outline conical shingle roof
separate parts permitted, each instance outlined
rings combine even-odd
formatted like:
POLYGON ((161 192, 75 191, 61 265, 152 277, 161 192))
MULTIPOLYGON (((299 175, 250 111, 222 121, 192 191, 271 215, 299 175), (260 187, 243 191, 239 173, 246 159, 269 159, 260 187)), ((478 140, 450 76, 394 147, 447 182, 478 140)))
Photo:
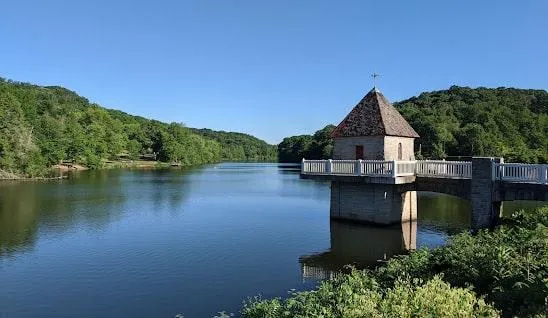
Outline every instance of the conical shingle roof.
POLYGON ((394 136, 418 138, 419 136, 416 132, 403 117, 377 89, 373 88, 352 110, 336 128, 332 133, 332 137, 346 137, 369 136, 394 136))

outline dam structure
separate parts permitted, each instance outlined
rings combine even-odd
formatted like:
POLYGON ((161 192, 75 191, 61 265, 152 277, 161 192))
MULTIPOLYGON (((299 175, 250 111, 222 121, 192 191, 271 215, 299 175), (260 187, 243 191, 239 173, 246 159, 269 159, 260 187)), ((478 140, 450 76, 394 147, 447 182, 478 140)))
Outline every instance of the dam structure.
POLYGON ((301 178, 331 181, 330 218, 385 225, 417 220, 417 191, 427 191, 447 194, 470 200, 472 204, 472 228, 477 229, 491 227, 499 221, 502 201, 522 200, 548 201, 548 164, 536 164, 504 163, 503 158, 483 157, 472 157, 472 161, 415 160, 414 149, 415 139, 420 137, 417 133, 377 88, 373 87, 331 133, 334 140, 333 158, 328 160, 309 160, 303 159, 301 167, 301 178))

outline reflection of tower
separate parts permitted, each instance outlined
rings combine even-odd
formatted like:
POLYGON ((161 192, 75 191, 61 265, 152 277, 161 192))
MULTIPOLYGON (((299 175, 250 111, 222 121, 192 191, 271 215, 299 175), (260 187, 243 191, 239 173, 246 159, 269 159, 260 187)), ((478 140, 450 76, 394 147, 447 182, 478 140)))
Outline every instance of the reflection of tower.
POLYGON ((404 249, 409 251, 416 250, 416 246, 417 226, 417 222, 415 221, 412 222, 410 221, 406 222, 401 223, 402 228, 402 232, 404 247, 404 249))
POLYGON ((334 273, 344 268, 345 265, 352 265, 359 268, 373 267, 383 261, 393 256, 409 250, 414 250, 416 246, 417 222, 405 222, 400 225, 385 227, 376 227, 332 220, 330 224, 330 231, 331 249, 327 251, 310 255, 300 256, 301 270, 303 279, 311 278, 318 279, 332 278, 334 273))

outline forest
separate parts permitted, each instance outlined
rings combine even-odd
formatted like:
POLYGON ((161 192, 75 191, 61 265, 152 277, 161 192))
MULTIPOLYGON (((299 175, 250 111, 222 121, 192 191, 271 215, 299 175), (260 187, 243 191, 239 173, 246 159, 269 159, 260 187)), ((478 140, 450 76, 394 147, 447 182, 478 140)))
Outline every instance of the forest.
POLYGON ((223 145, 221 148, 221 157, 223 161, 266 161, 273 162, 277 161, 277 149, 275 145, 271 145, 253 136, 247 134, 234 132, 216 131, 209 129, 200 129, 190 128, 191 131, 206 138, 214 140, 223 145))
MULTIPOLYGON (((548 163, 548 92, 541 90, 506 88, 473 88, 453 86, 447 90, 428 92, 393 104, 401 113, 421 137, 415 142, 416 158, 421 159, 442 159, 452 156, 502 156, 507 162, 548 163)), ((278 146, 279 159, 283 162, 299 162, 302 158, 311 159, 321 159, 330 158, 333 145, 328 133, 335 126, 329 125, 312 135, 302 135, 285 138, 278 146)))
POLYGON ((39 86, 0 78, 0 171, 30 177, 45 175, 50 167, 63 161, 78 163, 91 168, 101 168, 106 160, 117 160, 121 158, 137 159, 146 154, 155 154, 158 160, 166 162, 176 162, 185 166, 217 162, 225 160, 240 161, 276 160, 276 147, 249 135, 229 132, 218 132, 206 129, 199 130, 188 128, 179 123, 165 123, 104 108, 65 88, 56 86, 39 86))

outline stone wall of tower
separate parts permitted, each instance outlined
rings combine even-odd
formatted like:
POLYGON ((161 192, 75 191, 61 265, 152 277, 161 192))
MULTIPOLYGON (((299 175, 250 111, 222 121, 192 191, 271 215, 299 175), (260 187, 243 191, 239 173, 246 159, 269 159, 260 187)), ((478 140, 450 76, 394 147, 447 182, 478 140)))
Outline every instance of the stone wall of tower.
POLYGON ((402 137, 388 136, 384 136, 384 160, 398 160, 398 149, 400 142, 402 146, 402 160, 406 161, 407 160, 415 160, 414 151, 414 138, 402 137))
POLYGON ((398 191, 394 185, 382 184, 367 184, 340 182, 333 181, 331 184, 331 199, 330 216, 334 219, 338 219, 384 225, 416 220, 417 214, 417 195, 415 191, 408 191, 402 192, 398 191))
POLYGON ((363 145, 364 153, 364 160, 383 160, 384 152, 384 136, 364 136, 362 137, 343 137, 335 138, 334 142, 333 157, 334 160, 356 160, 356 146, 363 145))

